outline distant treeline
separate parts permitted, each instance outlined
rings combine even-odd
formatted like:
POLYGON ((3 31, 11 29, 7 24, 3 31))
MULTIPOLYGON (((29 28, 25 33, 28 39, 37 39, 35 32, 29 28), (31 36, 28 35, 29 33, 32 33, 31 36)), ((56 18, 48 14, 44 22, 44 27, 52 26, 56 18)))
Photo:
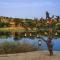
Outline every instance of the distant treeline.
POLYGON ((48 27, 48 23, 51 22, 53 22, 51 24, 55 25, 53 24, 58 25, 59 28, 57 29, 60 29, 59 25, 60 27, 60 18, 56 19, 58 18, 52 18, 52 17, 48 19, 40 18, 39 20, 38 18, 30 19, 17 18, 6 17, 0 16, 0 28, 9 27, 23 27, 27 29, 35 29, 36 31, 36 28, 40 29, 41 28, 48 27))

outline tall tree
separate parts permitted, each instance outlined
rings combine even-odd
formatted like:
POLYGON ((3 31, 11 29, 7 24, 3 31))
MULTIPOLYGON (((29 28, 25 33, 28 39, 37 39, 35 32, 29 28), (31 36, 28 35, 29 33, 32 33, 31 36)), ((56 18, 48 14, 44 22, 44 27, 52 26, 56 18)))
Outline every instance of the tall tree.
MULTIPOLYGON (((45 42, 46 42, 50 55, 51 57, 53 54, 53 46, 52 41, 54 37, 55 39, 55 32, 56 34, 55 30, 56 31, 55 27, 56 23, 53 21, 52 23, 52 18, 48 18, 48 23, 47 21, 48 30, 47 28, 48 34, 47 33, 48 39, 46 40, 42 37, 39 38, 41 39, 45 42)), ((43 24, 43 26, 44 26, 44 25, 43 24)))

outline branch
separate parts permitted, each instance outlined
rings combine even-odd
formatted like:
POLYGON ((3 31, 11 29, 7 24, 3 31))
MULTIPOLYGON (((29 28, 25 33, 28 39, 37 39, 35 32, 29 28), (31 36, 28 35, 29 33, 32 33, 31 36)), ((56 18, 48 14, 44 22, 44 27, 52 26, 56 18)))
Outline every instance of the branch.
POLYGON ((45 42, 48 42, 42 37, 38 37, 41 39, 45 42))

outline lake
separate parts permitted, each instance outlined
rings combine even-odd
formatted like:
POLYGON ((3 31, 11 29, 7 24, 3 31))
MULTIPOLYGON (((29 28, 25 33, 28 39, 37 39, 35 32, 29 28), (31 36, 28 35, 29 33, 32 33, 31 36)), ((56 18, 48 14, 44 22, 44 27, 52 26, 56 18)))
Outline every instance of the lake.
MULTIPOLYGON (((29 36, 31 37, 27 36, 25 35, 27 34, 17 32, 0 32, 0 43, 7 42, 17 42, 22 43, 31 44, 36 47, 40 50, 40 49, 45 50, 47 50, 47 46, 45 42, 43 42, 40 38, 36 38, 33 34, 34 37, 29 36), (41 45, 38 44, 40 40, 41 44, 41 45)), ((60 51, 60 46, 59 48, 60 44, 60 38, 56 38, 58 39, 54 39, 52 40, 53 46, 53 50, 58 51, 60 51)), ((44 36, 43 38, 46 39, 48 38, 44 36)))

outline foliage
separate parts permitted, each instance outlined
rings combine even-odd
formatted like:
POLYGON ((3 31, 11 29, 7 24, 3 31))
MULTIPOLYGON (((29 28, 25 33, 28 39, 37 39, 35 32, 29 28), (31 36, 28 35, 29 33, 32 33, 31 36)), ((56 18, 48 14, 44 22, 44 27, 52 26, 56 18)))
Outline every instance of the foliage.
POLYGON ((59 30, 60 30, 60 24, 58 25, 56 25, 56 29, 59 30))
POLYGON ((0 22, 0 27, 9 27, 10 23, 8 23, 0 22))

